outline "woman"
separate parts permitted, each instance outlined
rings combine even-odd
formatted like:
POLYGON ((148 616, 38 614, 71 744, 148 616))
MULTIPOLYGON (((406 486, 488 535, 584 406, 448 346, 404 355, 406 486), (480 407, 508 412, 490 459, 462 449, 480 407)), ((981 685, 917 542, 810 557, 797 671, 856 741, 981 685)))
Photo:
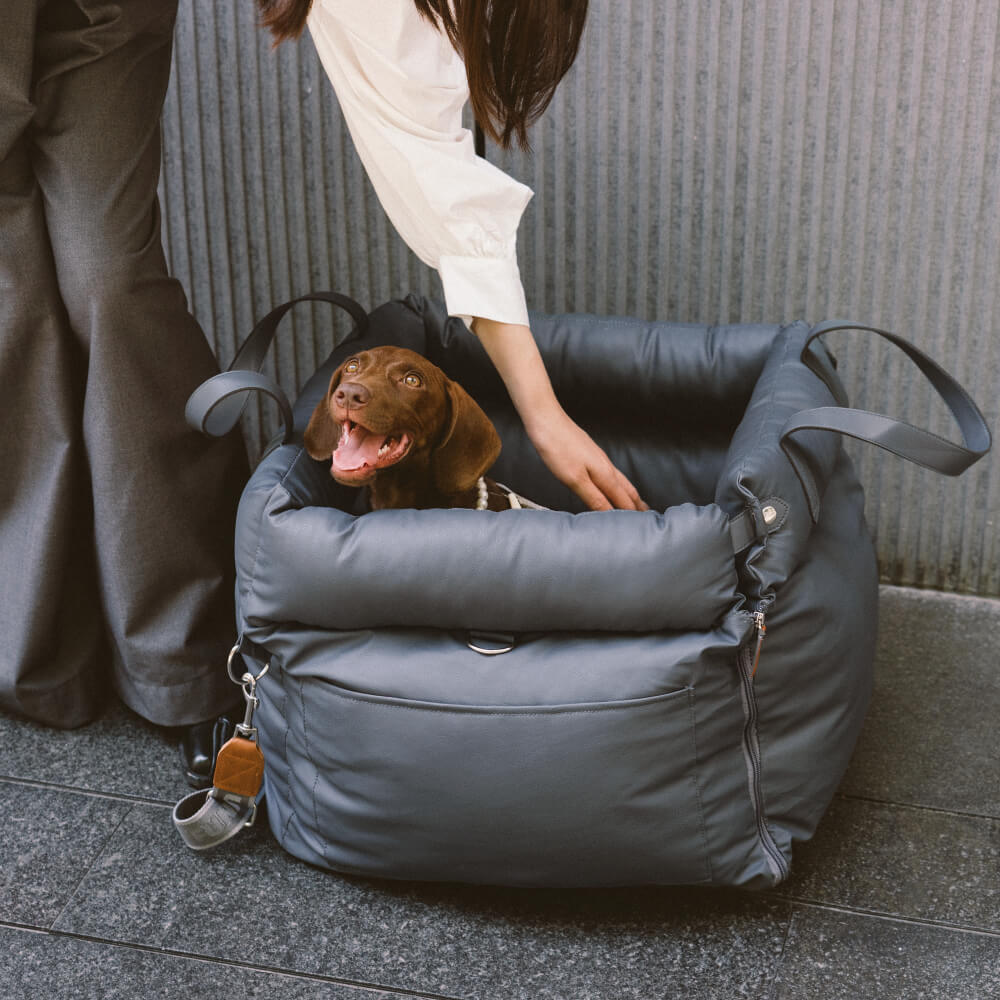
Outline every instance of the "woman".
POLYGON ((246 455, 239 437, 212 443, 184 425, 187 395, 218 368, 177 282, 168 278, 161 245, 156 189, 160 164, 159 119, 169 76, 176 0, 6 0, 0 43, 0 427, 0 706, 60 728, 81 725, 101 711, 110 682, 125 704, 156 725, 183 728, 182 754, 189 781, 204 782, 209 776, 212 723, 235 698, 223 664, 233 636, 232 535, 236 501, 246 476, 246 455))
POLYGON ((263 22, 279 40, 298 36, 307 24, 366 170, 392 223, 416 254, 440 273, 448 312, 465 318, 501 375, 529 436, 548 468, 592 509, 645 509, 636 491, 585 431, 571 420, 557 400, 532 335, 516 259, 516 230, 532 191, 474 154, 472 135, 461 124, 462 109, 469 99, 482 128, 501 145, 527 144, 527 128, 548 106, 557 85, 575 60, 587 10, 586 0, 313 0, 258 0, 263 22))

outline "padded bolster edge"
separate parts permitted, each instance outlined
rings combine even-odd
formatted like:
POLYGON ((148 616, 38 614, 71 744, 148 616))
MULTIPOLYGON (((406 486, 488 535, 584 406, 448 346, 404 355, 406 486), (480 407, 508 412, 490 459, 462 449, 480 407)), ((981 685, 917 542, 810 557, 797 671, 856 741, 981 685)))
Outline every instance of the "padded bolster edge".
MULTIPOLYGON (((778 325, 746 324, 719 327, 700 324, 684 324, 582 314, 548 315, 531 313, 532 331, 562 405, 579 419, 629 416, 643 423, 669 410, 697 411, 700 422, 710 418, 728 424, 733 413, 737 420, 751 393, 780 329, 778 325)), ((406 304, 425 316, 428 356, 459 382, 488 409, 492 400, 507 401, 507 394, 480 343, 459 320, 447 319, 441 304, 412 294, 406 304)))
POLYGON ((254 473, 237 524, 237 567, 242 613, 251 622, 295 621, 317 627, 341 629, 398 626, 524 631, 571 630, 645 631, 712 627, 736 602, 737 579, 726 514, 718 507, 687 504, 660 513, 615 511, 577 514, 556 511, 390 510, 355 517, 337 508, 307 505, 285 485, 299 460, 289 463, 281 448, 254 473))

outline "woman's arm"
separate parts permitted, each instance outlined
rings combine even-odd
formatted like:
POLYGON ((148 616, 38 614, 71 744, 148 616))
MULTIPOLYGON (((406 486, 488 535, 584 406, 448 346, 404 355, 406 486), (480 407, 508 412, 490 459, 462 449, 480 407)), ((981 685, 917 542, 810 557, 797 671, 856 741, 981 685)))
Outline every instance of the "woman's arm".
POLYGON ((556 397, 530 328, 477 317, 473 323, 473 329, 504 382, 531 441, 550 471, 574 492, 593 510, 616 508, 635 510, 648 509, 631 482, 615 467, 602 449, 566 413, 556 397))

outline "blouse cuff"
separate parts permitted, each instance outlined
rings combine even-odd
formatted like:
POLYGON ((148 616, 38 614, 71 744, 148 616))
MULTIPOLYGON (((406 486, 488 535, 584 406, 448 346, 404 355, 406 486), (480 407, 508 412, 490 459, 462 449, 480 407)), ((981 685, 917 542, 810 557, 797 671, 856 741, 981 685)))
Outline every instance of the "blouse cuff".
POLYGON ((480 317, 498 322, 528 326, 529 322, 525 295, 516 259, 446 255, 442 255, 438 262, 438 269, 444 291, 445 303, 449 314, 461 317, 471 327, 472 318, 480 317))

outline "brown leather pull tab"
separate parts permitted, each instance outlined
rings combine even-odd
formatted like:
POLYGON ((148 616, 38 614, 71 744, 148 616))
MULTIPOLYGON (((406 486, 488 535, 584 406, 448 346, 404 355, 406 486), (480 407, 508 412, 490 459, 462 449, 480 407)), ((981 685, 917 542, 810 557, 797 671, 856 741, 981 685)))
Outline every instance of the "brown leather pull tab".
POLYGON ((240 736, 235 736, 223 745, 217 756, 213 780, 214 787, 220 790, 249 798, 255 797, 261 789, 264 771, 264 757, 257 743, 240 736))

